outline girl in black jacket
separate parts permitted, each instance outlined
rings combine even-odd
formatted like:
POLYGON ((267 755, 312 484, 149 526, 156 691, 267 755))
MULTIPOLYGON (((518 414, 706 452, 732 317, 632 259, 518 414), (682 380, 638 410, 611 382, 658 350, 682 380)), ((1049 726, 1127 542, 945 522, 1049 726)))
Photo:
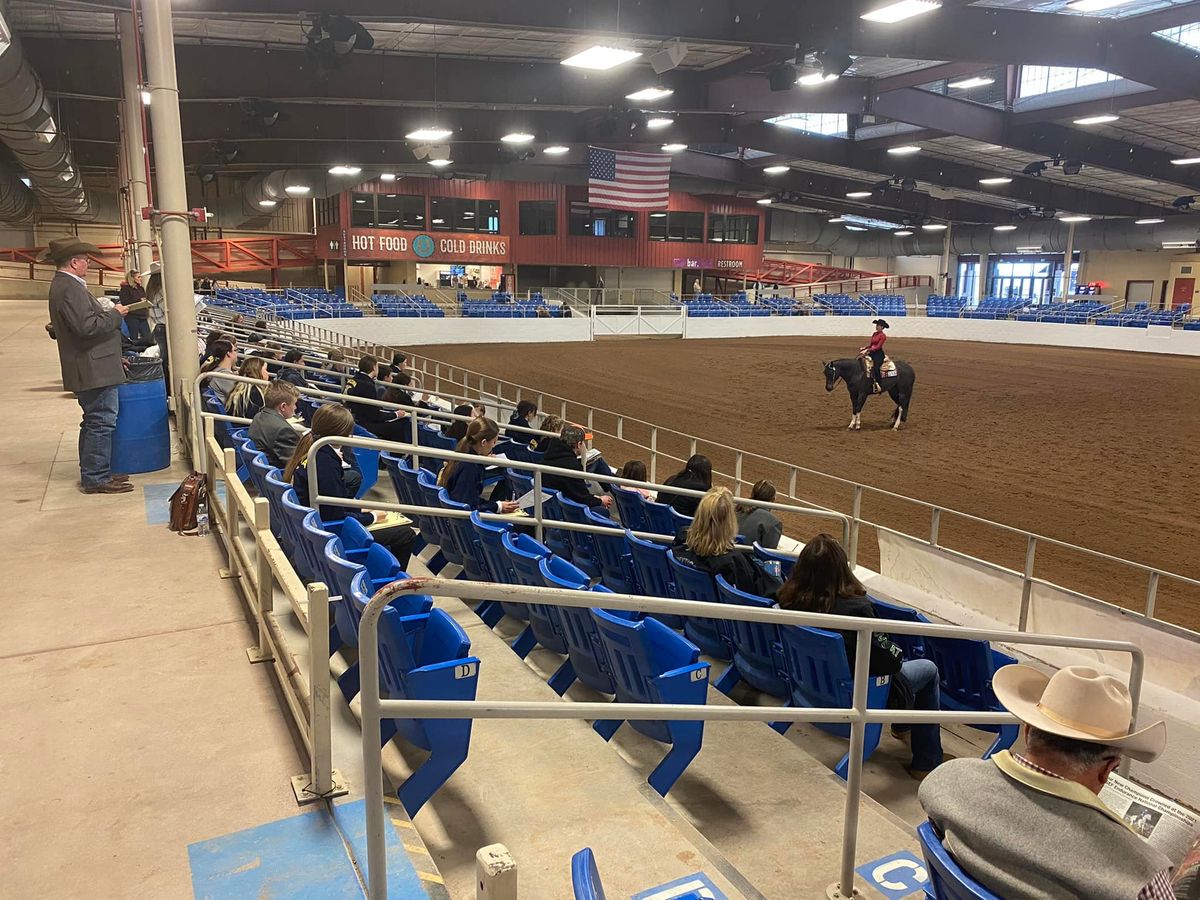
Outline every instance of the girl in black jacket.
POLYGON ((734 550, 737 532, 737 523, 732 495, 728 488, 718 487, 710 490, 700 499, 692 525, 677 535, 674 550, 676 558, 715 577, 719 575, 737 589, 768 598, 780 585, 780 581, 756 563, 748 552, 734 550))
MULTIPOLYGON (((712 486, 712 463, 705 455, 695 454, 688 459, 683 469, 665 481, 666 485, 697 491, 708 491, 712 486)), ((678 513, 687 516, 694 516, 700 501, 699 497, 675 494, 665 491, 659 491, 658 502, 670 504, 678 513)))

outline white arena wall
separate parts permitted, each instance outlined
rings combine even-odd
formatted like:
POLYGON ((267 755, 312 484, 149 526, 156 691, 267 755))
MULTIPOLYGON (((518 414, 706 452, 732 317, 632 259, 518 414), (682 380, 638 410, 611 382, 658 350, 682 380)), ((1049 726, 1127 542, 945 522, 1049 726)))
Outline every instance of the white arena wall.
POLYGON ((592 340, 591 319, 580 316, 566 319, 440 318, 403 318, 369 317, 353 319, 325 319, 298 321, 297 325, 322 329, 383 345, 406 347, 433 344, 577 342, 592 340))

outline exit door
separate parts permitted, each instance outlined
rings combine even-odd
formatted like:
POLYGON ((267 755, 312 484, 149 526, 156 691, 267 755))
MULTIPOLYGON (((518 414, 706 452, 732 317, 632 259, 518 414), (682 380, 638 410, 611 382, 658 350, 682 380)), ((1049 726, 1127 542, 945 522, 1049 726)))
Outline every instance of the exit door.
POLYGON ((1193 276, 1186 278, 1176 278, 1174 282, 1173 292, 1171 304, 1173 309, 1174 308, 1184 304, 1191 304, 1195 290, 1196 280, 1193 276))

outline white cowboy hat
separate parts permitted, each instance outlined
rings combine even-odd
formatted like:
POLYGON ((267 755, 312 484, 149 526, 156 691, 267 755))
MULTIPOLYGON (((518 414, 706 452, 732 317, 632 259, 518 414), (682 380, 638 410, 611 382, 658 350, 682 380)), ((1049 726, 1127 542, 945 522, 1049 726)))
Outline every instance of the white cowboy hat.
POLYGON ((1060 736, 1120 748, 1123 753, 1140 762, 1152 762, 1164 749, 1166 737, 1165 723, 1160 721, 1134 732, 1129 732, 1133 706, 1127 687, 1117 679, 1088 666, 1069 666, 1049 677, 1033 667, 1022 665, 1008 665, 996 671, 992 687, 1001 704, 1023 722, 1043 731, 1060 736))

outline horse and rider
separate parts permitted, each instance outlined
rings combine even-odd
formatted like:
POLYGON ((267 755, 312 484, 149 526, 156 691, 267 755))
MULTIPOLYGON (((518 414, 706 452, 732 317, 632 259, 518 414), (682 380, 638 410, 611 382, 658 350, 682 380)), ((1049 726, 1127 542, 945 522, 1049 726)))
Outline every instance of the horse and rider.
POLYGON ((832 391, 838 380, 845 381, 852 403, 852 416, 848 429, 861 430, 861 412, 871 394, 888 393, 897 405, 891 419, 893 430, 898 430, 907 418, 916 373, 908 363, 888 360, 883 348, 887 338, 886 331, 890 326, 886 320, 876 319, 871 323, 876 327, 867 345, 859 349, 859 358, 835 360, 824 364, 827 391, 832 391))

